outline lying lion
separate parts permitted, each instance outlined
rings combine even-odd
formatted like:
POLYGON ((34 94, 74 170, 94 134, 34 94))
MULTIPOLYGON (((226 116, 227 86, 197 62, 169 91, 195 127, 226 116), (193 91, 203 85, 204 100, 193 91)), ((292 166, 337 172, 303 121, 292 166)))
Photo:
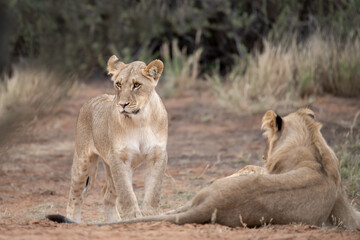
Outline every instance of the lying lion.
MULTIPOLYGON (((266 223, 278 224, 301 223, 320 226, 324 225, 341 225, 349 229, 360 229, 360 214, 350 204, 342 187, 339 169, 339 161, 324 139, 320 131, 322 125, 314 120, 314 113, 308 109, 301 109, 282 118, 273 111, 269 111, 263 116, 262 124, 267 140, 267 145, 264 156, 266 171, 255 167, 250 167, 245 171, 226 178, 219 179, 203 189, 186 205, 181 209, 170 214, 123 221, 114 224, 156 221, 167 221, 178 224, 195 223, 202 224, 212 222, 232 227, 243 226, 253 227, 266 223), (255 174, 241 175, 250 172, 255 174)), ((74 222, 60 215, 49 215, 48 219, 59 222, 74 222)))

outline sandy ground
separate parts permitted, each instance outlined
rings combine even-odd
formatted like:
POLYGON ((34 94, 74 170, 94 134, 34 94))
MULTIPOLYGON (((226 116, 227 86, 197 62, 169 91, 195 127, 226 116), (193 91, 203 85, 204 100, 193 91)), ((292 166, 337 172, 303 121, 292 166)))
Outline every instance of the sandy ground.
MULTIPOLYGON (((42 119, 20 139, 15 139, 6 153, 0 156, 0 239, 138 239, 285 239, 360 239, 360 231, 349 231, 339 228, 321 228, 299 224, 295 224, 283 226, 271 225, 256 229, 238 228, 234 229, 218 225, 192 225, 179 226, 168 223, 141 223, 128 225, 100 227, 87 225, 56 224, 43 219, 47 213, 59 213, 64 214, 70 182, 70 169, 72 161, 74 132, 77 115, 82 104, 92 97, 104 93, 112 93, 111 85, 98 82, 87 83, 72 100, 66 101, 56 108, 53 115, 42 119)), ((208 92, 164 101, 169 114, 169 133, 168 150, 169 160, 162 193, 161 208, 162 212, 181 206, 200 189, 215 179, 229 175, 248 164, 260 165, 265 143, 260 130, 260 125, 262 114, 244 115, 224 109, 208 92)), ((323 97, 316 100, 312 107, 324 126, 322 131, 330 146, 337 146, 346 138, 355 115, 360 109, 360 100, 329 97, 323 97)), ((100 163, 97 182, 83 204, 83 222, 97 222, 105 219, 102 209, 101 189, 106 175, 100 163)), ((140 166, 134 173, 134 188, 140 202, 142 201, 144 182, 143 170, 140 166)), ((354 126, 354 132, 358 133, 360 122, 354 126)))

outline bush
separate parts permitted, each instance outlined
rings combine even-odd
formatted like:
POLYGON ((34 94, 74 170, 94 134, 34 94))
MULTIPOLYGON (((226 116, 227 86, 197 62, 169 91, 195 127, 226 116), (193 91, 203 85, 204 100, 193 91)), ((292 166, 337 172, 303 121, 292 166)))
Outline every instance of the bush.
POLYGON ((313 1, 292 0, 288 1, 260 0, 247 0, 243 1, 229 0, 187 0, 183 1, 151 0, 124 1, 112 0, 92 0, 74 1, 70 0, 56 1, 23 0, 19 1, 7 1, 5 5, 11 14, 1 15, 0 21, 4 21, 4 26, 11 25, 6 32, 9 36, 8 46, 1 49, 10 49, 9 66, 19 58, 38 59, 41 63, 80 73, 87 74, 95 69, 104 69, 108 57, 116 53, 123 62, 138 60, 147 61, 154 57, 159 57, 162 45, 177 39, 180 49, 186 49, 186 54, 193 54, 198 47, 203 49, 200 59, 202 72, 213 71, 217 63, 222 73, 231 70, 232 64, 236 62, 234 54, 243 57, 249 52, 261 49, 263 38, 278 41, 289 34, 296 34, 300 40, 304 40, 319 28, 332 31, 343 38, 354 33, 360 19, 360 2, 356 0, 335 0, 313 1), (202 32, 199 46, 195 41, 198 31, 202 32))
POLYGON ((199 75, 199 61, 202 50, 199 49, 190 55, 186 55, 186 49, 179 50, 177 40, 174 40, 171 45, 172 52, 170 49, 169 44, 163 44, 161 51, 161 56, 164 60, 165 70, 164 69, 163 79, 160 84, 161 95, 166 98, 171 97, 175 97, 185 93, 185 91, 193 88, 199 75))
POLYGON ((70 78, 50 70, 40 67, 24 65, 13 67, 12 75, 3 77, 0 82, 0 130, 1 134, 0 141, 0 145, 11 142, 9 138, 18 132, 20 130, 29 125, 29 122, 39 115, 51 110, 54 105, 55 105, 64 98, 70 95, 75 91, 77 84, 74 77, 70 78))
POLYGON ((212 84, 213 89, 218 97, 225 102, 230 103, 238 109, 254 112, 262 111, 266 109, 277 108, 285 108, 299 104, 299 100, 304 97, 308 97, 323 93, 329 93, 342 96, 357 96, 360 92, 360 37, 346 39, 344 44, 342 40, 338 40, 333 36, 329 36, 324 34, 316 33, 311 36, 308 40, 302 43, 297 43, 294 36, 291 36, 280 43, 275 44, 268 41, 264 41, 264 48, 262 52, 256 52, 248 56, 246 60, 239 58, 237 63, 233 68, 231 72, 225 76, 225 80, 221 81, 221 75, 216 73, 207 77, 212 84))

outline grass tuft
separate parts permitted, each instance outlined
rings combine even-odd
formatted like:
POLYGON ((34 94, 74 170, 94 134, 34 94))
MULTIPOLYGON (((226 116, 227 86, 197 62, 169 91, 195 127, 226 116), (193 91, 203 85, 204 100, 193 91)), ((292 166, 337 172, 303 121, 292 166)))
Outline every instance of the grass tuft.
POLYGON ((0 145, 5 142, 9 142, 9 137, 11 136, 19 130, 27 126, 39 115, 44 113, 49 110, 62 99, 74 93, 77 86, 77 82, 73 78, 65 77, 51 70, 27 65, 14 66, 11 76, 4 76, 0 82, 0 130, 1 134, 0 141, 0 145))
POLYGON ((265 40, 263 51, 250 55, 245 59, 238 59, 231 72, 223 77, 217 72, 207 77, 216 96, 224 103, 235 109, 252 113, 263 111, 267 109, 286 109, 290 107, 297 107, 305 101, 308 105, 313 101, 313 97, 324 93, 328 93, 341 96, 358 96, 360 92, 360 37, 350 37, 344 41, 338 40, 334 37, 329 37, 317 32, 304 43, 297 43, 294 36, 281 43, 275 44, 265 40))
POLYGON ((345 184, 346 190, 348 195, 353 198, 360 197, 360 160, 359 162, 360 156, 360 137, 359 135, 352 139, 349 136, 344 143, 339 146, 336 150, 337 155, 340 161, 340 170, 341 176, 345 184))
POLYGON ((202 50, 200 49, 196 50, 193 54, 187 55, 185 47, 181 51, 176 40, 171 43, 171 48, 168 44, 164 44, 161 49, 161 55, 163 58, 165 67, 164 74, 162 82, 160 86, 160 92, 163 97, 167 98, 180 96, 190 89, 193 88, 199 75, 199 63, 202 50))

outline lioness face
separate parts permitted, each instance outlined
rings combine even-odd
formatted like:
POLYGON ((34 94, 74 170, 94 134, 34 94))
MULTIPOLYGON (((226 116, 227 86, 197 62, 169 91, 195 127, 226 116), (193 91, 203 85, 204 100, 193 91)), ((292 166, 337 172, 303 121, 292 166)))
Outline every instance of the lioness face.
POLYGON ((120 62, 116 56, 112 56, 108 62, 108 70, 109 74, 112 74, 112 79, 116 93, 115 98, 115 102, 119 109, 120 113, 127 117, 131 117, 142 111, 146 106, 153 93, 154 89, 157 84, 163 70, 163 63, 159 60, 154 60, 148 65, 141 61, 137 61, 127 64, 120 62))
POLYGON ((271 157, 272 153, 282 145, 285 141, 286 138, 288 142, 291 141, 296 142, 294 141, 308 142, 308 143, 312 142, 313 134, 319 132, 321 127, 321 124, 315 121, 314 112, 309 109, 305 108, 306 109, 301 109, 282 118, 277 114, 273 111, 267 111, 263 117, 262 122, 262 129, 265 130, 264 135, 266 138, 266 148, 264 153, 263 158, 265 162, 271 157))

